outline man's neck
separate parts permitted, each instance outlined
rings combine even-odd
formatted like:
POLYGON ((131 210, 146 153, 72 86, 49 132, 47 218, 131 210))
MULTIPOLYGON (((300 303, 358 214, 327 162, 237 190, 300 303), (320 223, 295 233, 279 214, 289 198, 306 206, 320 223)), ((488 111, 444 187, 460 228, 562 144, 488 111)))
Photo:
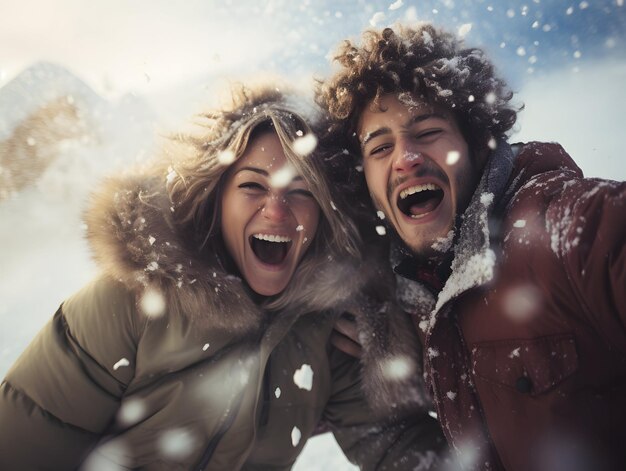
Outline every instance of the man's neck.
POLYGON ((423 283, 434 293, 438 293, 443 287, 451 272, 451 264, 454 257, 454 253, 449 251, 436 257, 422 258, 413 254, 408 253, 402 249, 403 257, 400 262, 395 268, 396 273, 407 278, 423 283))

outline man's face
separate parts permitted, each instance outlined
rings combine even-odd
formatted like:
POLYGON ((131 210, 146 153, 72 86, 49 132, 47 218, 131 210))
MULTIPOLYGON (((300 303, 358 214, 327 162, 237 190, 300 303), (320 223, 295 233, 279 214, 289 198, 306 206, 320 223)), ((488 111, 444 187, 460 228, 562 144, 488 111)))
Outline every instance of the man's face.
POLYGON ((385 215, 400 237, 416 256, 429 257, 436 255, 438 251, 432 246, 441 238, 446 238, 455 225, 456 217, 465 210, 478 182, 479 172, 470 158, 468 146, 451 114, 411 97, 400 99, 397 94, 383 95, 380 101, 382 111, 376 106, 367 106, 360 118, 357 131, 362 153, 364 171, 369 191, 374 203, 385 215))

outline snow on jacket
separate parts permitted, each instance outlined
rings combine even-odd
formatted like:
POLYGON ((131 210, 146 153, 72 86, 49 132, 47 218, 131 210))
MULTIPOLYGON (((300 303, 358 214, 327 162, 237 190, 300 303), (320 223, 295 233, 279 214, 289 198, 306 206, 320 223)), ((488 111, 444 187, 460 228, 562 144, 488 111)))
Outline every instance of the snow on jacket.
POLYGON ((454 250, 452 273, 439 293, 406 273, 397 277, 397 293, 405 308, 411 312, 424 345, 425 374, 434 394, 437 412, 448 441, 459 453, 465 469, 505 469, 511 471, 566 469, 571 470, 626 470, 626 183, 586 178, 560 145, 539 143, 510 147, 502 142, 491 159, 464 218, 454 250))
POLYGON ((363 388, 381 402, 378 412, 395 408, 395 401, 415 385, 400 381, 390 386, 376 360, 411 351, 410 320, 377 317, 378 326, 364 321, 366 334, 377 339, 364 365, 328 345, 335 318, 332 309, 349 296, 346 268, 319 262, 319 275, 299 302, 278 312, 263 311, 252 301, 241 280, 221 270, 215 259, 204 260, 190 248, 171 221, 169 204, 160 179, 133 176, 111 182, 87 214, 90 241, 104 273, 64 303, 10 370, 0 389, 0 469, 41 470, 81 469, 212 470, 289 469, 321 419, 330 424, 346 455, 365 469, 388 469, 400 462, 423 470, 437 462, 437 454, 445 442, 438 425, 423 409, 413 410, 410 422, 398 414, 382 419, 365 400, 363 388), (157 316, 144 315, 156 311, 164 300, 165 314, 157 316))

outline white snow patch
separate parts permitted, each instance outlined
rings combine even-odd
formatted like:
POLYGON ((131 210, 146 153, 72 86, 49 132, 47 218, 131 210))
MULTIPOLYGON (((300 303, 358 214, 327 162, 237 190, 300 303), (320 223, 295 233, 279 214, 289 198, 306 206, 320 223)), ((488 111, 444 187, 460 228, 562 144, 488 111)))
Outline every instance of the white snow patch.
POLYGON ((376 227, 376 231, 378 235, 382 236, 386 234, 386 230, 384 226, 379 225, 377 226, 376 227))
POLYGON ((488 206, 492 203, 494 198, 494 194, 489 192, 483 192, 480 197, 480 201, 484 206, 488 206))
POLYGON ((117 414, 117 418, 120 423, 125 426, 130 426, 135 424, 145 417, 147 408, 145 402, 142 400, 137 398, 133 398, 128 400, 123 401, 117 414))
POLYGON ((459 151, 454 150, 447 152, 446 160, 446 164, 451 166, 456 164, 459 160, 461 155, 459 151))
POLYGON ((119 439, 113 439, 95 448, 86 459, 80 469, 87 471, 122 471, 125 469, 129 469, 130 463, 126 462, 129 450, 124 445, 123 441, 119 439))
POLYGON ((156 238, 152 236, 149 236, 148 240, 150 245, 153 245, 156 240, 156 238))
POLYGON ((121 358, 120 360, 113 365, 113 369, 116 370, 117 370, 121 367, 125 367, 130 365, 130 364, 129 360, 125 358, 121 358))
POLYGON ((296 175, 294 168, 290 164, 286 164, 270 176, 270 185, 275 188, 284 188, 288 186, 293 180, 296 175))
POLYGON ((202 348, 203 351, 207 351, 210 346, 210 344, 209 343, 205 343, 202 348))
POLYGON ((385 218, 385 215, 383 211, 378 210, 376 213, 378 218, 382 220, 386 219, 385 218))
POLYGON ((299 443, 301 439, 301 433, 297 426, 294 426, 291 433, 291 438, 293 447, 296 447, 299 443))
POLYGON ((487 249, 482 253, 474 254, 460 269, 454 272, 440 293, 435 309, 437 312, 444 303, 455 295, 477 285, 481 285, 493 279, 493 271, 496 260, 496 256, 492 249, 487 249))
POLYGON ((301 389, 311 391, 313 383, 313 375, 314 373, 310 365, 304 363, 300 368, 296 370, 293 376, 293 380, 296 385, 301 389))
POLYGON ((438 350, 431 347, 429 347, 428 350, 428 357, 431 358, 435 358, 439 356, 439 354, 438 350))
POLYGON ((296 153, 302 156, 308 155, 314 151, 317 145, 318 141, 317 137, 311 133, 296 139, 293 143, 293 148, 296 153))
POLYGON ((518 322, 524 322, 530 319, 540 312, 542 295, 538 288, 530 284, 521 284, 507 290, 502 297, 502 308, 505 315, 518 322))
POLYGON ((168 175, 167 173, 166 180, 167 184, 170 184, 177 176, 177 174, 175 170, 170 166, 169 168, 168 166, 168 175))
POLYGON ((458 36, 461 38, 465 37, 471 30, 472 28, 472 24, 470 23, 465 23, 460 26, 458 30, 458 36))
POLYGON ((161 292, 154 288, 147 288, 143 293, 140 299, 139 306, 142 313, 150 318, 159 317, 164 314, 166 306, 165 298, 161 292))
POLYGON ((405 379, 414 373, 415 369, 415 362, 410 358, 403 355, 399 355, 386 359, 381 362, 381 368, 384 376, 389 380, 398 381, 405 379))
POLYGON ((296 227, 296 231, 299 232, 303 231, 304 230, 304 226, 303 225, 299 225, 296 227))
POLYGON ((158 439, 158 444, 160 452, 166 457, 171 459, 180 460, 188 456, 193 452, 196 441, 195 437, 187 430, 183 428, 178 428, 165 431, 158 439))
POLYGON ((274 392, 276 398, 280 398, 281 394, 281 390, 280 387, 277 387, 274 392))
POLYGON ((513 349, 509 355, 509 359, 510 357, 512 359, 520 356, 520 353, 521 347, 519 347, 514 349, 513 349))
POLYGON ((446 397, 447 395, 448 399, 453 400, 456 398, 457 394, 457 393, 452 391, 448 391, 446 394, 446 397))
POLYGON ((235 159, 235 153, 231 150, 227 149, 218 153, 217 158, 219 164, 225 166, 229 165, 233 163, 235 159))
POLYGON ((519 219, 514 222, 513 226, 517 228, 524 228, 526 225, 526 220, 522 219, 519 219))
POLYGON ((454 230, 450 230, 445 237, 438 237, 435 241, 431 246, 432 249, 439 252, 444 252, 444 253, 448 251, 452 245, 454 238, 455 234, 454 230))
POLYGON ((382 12, 377 12, 370 18, 369 22, 372 27, 375 27, 386 19, 386 15, 382 12))
POLYGON ((436 412, 434 411, 428 411, 428 415, 433 418, 436 419, 438 419, 438 416, 436 412))

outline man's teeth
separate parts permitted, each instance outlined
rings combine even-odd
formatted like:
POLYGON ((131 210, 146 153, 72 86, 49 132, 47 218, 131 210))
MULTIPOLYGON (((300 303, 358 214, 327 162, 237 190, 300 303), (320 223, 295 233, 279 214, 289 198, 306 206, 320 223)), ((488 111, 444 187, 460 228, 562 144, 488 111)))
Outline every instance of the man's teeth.
POLYGON ((428 183, 428 184, 412 186, 401 191, 400 195, 400 199, 404 199, 409 196, 416 193, 429 190, 438 190, 439 188, 438 186, 432 183, 428 183))
POLYGON ((278 242, 283 243, 290 242, 293 240, 292 239, 286 236, 275 235, 265 234, 254 234, 253 237, 262 240, 270 242, 278 242))

